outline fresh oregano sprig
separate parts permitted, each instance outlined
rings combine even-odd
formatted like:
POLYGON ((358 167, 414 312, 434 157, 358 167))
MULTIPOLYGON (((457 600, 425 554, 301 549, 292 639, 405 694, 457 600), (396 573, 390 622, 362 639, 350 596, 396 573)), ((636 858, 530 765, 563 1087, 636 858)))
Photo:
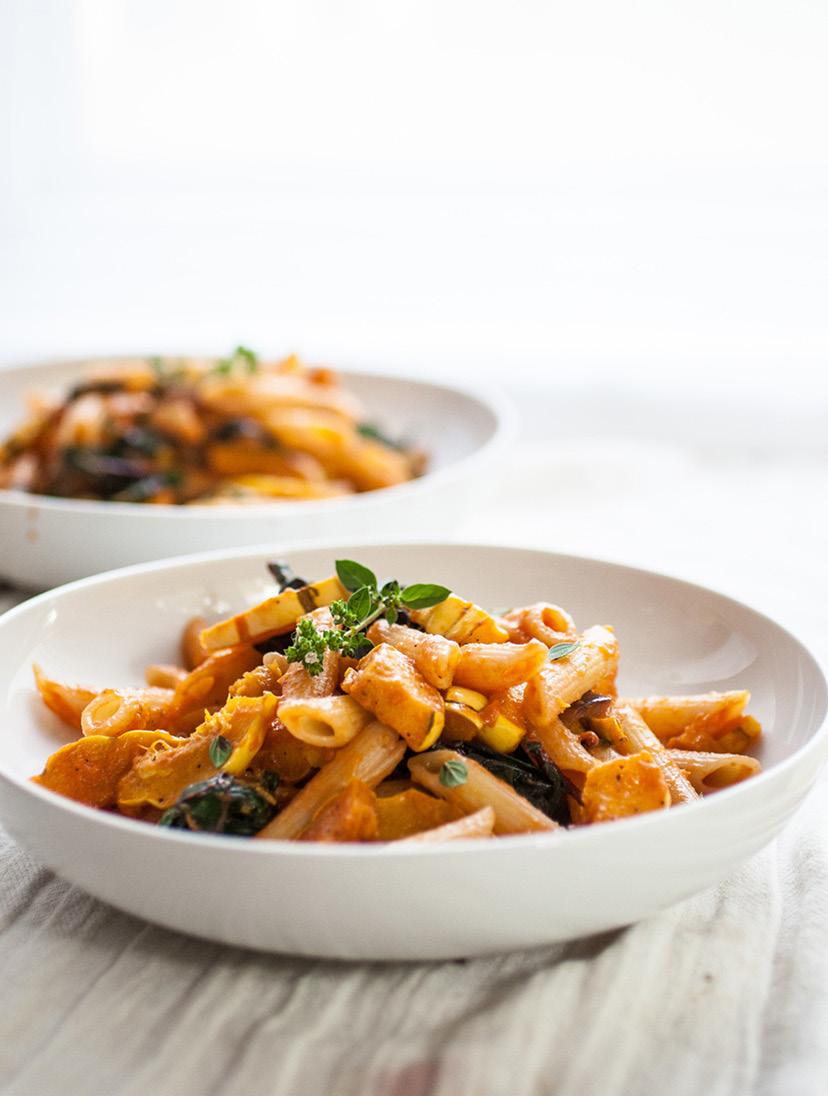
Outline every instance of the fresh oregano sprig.
POLYGON ((340 582, 350 594, 349 599, 337 599, 329 606, 336 628, 320 630, 310 618, 299 620, 290 645, 284 652, 288 662, 300 662, 312 677, 321 672, 326 650, 335 651, 347 657, 360 658, 373 646, 364 632, 382 616, 390 623, 396 622, 402 610, 429 608, 444 601, 450 594, 449 589, 441 585, 420 583, 403 587, 395 580, 388 581, 380 588, 375 574, 362 564, 351 560, 337 560, 336 569, 340 582))

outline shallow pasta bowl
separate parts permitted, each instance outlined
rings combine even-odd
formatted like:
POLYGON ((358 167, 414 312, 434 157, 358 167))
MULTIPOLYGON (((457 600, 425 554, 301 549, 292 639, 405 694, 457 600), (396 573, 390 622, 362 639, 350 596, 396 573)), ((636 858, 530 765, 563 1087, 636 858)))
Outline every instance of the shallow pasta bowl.
MULTIPOLYGON (((429 454, 428 472, 420 478, 398 486, 337 498, 238 505, 200 505, 178 506, 67 499, 0 490, 0 579, 37 590, 118 567, 195 551, 230 548, 276 540, 283 544, 314 539, 388 535, 396 538, 420 535, 425 524, 433 536, 449 532, 463 514, 468 513, 490 493, 497 457, 514 432, 513 410, 503 396, 476 387, 474 393, 447 385, 378 374, 341 371, 342 385, 361 401, 369 418, 393 436, 409 438, 429 454)), ((0 370, 0 439, 24 418, 26 393, 38 389, 65 390, 95 363, 74 361, 0 370)))
POLYGON ((592 560, 513 548, 421 544, 238 551, 228 556, 211 554, 124 569, 41 595, 0 617, 0 687, 4 732, 0 742, 0 814, 14 837, 44 863, 108 903, 163 925, 223 942, 290 953, 358 959, 434 959, 485 954, 572 938, 632 923, 716 882, 774 837, 807 792, 828 754, 825 679, 813 657, 791 634, 761 614, 718 593, 664 576, 592 560), (626 820, 565 832, 426 846, 362 845, 338 846, 201 836, 171 831, 92 810, 33 785, 27 779, 67 736, 34 695, 30 663, 37 661, 54 677, 109 687, 139 683, 146 663, 174 660, 182 623, 193 614, 227 614, 273 593, 264 563, 276 554, 287 556, 299 573, 314 576, 330 573, 332 558, 357 558, 383 577, 443 583, 487 606, 502 606, 548 599, 568 607, 579 626, 607 622, 616 626, 622 653, 620 687, 627 694, 700 692, 709 689, 750 688, 752 712, 764 723, 761 775, 695 803, 626 820))

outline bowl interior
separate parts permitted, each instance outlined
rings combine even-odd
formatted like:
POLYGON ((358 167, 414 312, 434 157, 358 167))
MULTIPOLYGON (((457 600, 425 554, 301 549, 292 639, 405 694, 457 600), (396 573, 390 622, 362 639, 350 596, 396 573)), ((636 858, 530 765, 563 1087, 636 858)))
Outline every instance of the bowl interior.
POLYGON ((0 703, 6 731, 0 739, 0 768, 12 778, 23 779, 41 770, 45 757, 69 737, 57 719, 43 709, 33 689, 31 663, 39 662, 50 677, 102 687, 141 684, 146 664, 176 660, 181 627, 191 615, 219 616, 245 607, 274 592, 264 562, 277 555, 289 559, 299 573, 313 579, 333 572, 333 558, 355 558, 372 567, 380 578, 396 577, 405 582, 440 582, 486 606, 498 609, 545 599, 568 608, 580 628, 594 623, 613 624, 619 636, 622 654, 620 688, 627 695, 697 692, 713 689, 748 688, 752 694, 750 709, 766 728, 758 755, 766 767, 782 762, 815 735, 825 718, 826 696, 822 672, 805 648, 783 628, 751 609, 714 592, 667 577, 592 560, 511 548, 427 544, 274 550, 248 549, 223 558, 213 555, 128 569, 56 589, 0 619, 0 703))
MULTIPOLYGON (((342 382, 363 404, 369 421, 378 425, 391 436, 413 442, 428 452, 430 473, 448 468, 478 450, 493 438, 498 429, 498 416, 490 402, 454 388, 406 378, 339 370, 342 382)), ((51 391, 63 393, 96 363, 92 360, 40 364, 8 370, 0 370, 0 438, 4 437, 26 416, 26 396, 33 391, 51 391)))

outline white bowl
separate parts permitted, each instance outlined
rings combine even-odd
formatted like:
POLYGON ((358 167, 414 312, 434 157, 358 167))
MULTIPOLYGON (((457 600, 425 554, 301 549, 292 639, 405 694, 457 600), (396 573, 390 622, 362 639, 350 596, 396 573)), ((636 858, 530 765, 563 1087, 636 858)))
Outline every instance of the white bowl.
POLYGON ((52 676, 102 685, 138 683, 145 663, 174 659, 181 624, 190 614, 238 609, 273 591, 263 562, 278 553, 257 548, 222 558, 216 554, 136 567, 46 593, 0 617, 0 680, 4 732, 0 739, 0 813, 13 836, 47 866, 117 907, 176 929, 229 943, 299 954, 361 959, 435 959, 491 953, 595 933, 639 920, 716 882, 773 838, 812 785, 828 751, 825 680, 815 660, 793 636, 760 613, 712 591, 660 575, 587 559, 509 548, 422 544, 300 549, 285 552, 300 573, 314 576, 329 572, 333 557, 359 558, 381 575, 411 581, 440 581, 491 607, 549 598, 570 609, 581 626, 599 621, 616 625, 622 652, 621 689, 635 694, 749 687, 753 694, 751 709, 763 722, 762 775, 694 804, 574 831, 427 847, 331 846, 201 836, 175 832, 88 809, 27 782, 66 735, 34 695, 30 663, 38 660, 52 676))
MULTIPOLYGON (((395 435, 413 439, 430 454, 429 472, 404 485, 342 498, 235 506, 173 506, 64 499, 0 490, 0 578, 28 588, 44 588, 114 568, 195 551, 230 548, 276 540, 284 544, 314 539, 421 536, 425 524, 430 535, 449 534, 464 513, 469 513, 491 492, 496 457, 514 433, 514 413, 504 395, 475 388, 474 394, 453 387, 375 374, 342 372, 343 384, 362 401, 370 418, 395 435)), ((66 389, 93 363, 72 361, 0 371, 0 439, 24 417, 26 392, 40 388, 66 389)))

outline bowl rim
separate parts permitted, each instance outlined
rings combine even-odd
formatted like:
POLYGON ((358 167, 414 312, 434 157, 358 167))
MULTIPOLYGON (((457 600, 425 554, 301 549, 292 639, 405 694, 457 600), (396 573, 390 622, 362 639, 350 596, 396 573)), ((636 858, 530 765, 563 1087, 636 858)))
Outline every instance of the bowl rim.
MULTIPOLYGON (((566 847, 599 841, 620 841, 635 831, 645 833, 649 828, 676 824, 676 819, 724 808, 719 805, 758 796, 823 748, 828 740, 828 677, 824 663, 790 628, 751 605, 711 587, 672 574, 585 554, 576 554, 497 543, 433 540, 377 539, 339 545, 319 538, 285 546, 268 542, 233 550, 217 549, 127 566, 70 582, 36 595, 0 615, 0 631, 10 622, 67 593, 145 574, 185 569, 194 565, 313 550, 352 551, 391 548, 504 551, 576 564, 584 562, 605 567, 618 574, 666 580, 693 594, 710 594, 736 609, 745 611, 784 634, 815 672, 821 703, 817 725, 811 737, 787 757, 747 780, 718 791, 714 795, 670 808, 616 820, 608 826, 586 826, 543 833, 501 836, 497 841, 461 840, 426 845, 389 843, 328 845, 276 839, 264 841, 238 839, 236 853, 254 857, 287 855, 313 859, 371 859, 379 857, 482 855, 501 855, 522 850, 549 850, 560 846, 563 834, 566 847)), ((6 770, 0 754, 0 780, 54 809, 67 811, 82 823, 105 825, 140 839, 170 841, 196 848, 230 849, 235 838, 227 835, 195 834, 159 827, 78 803, 6 770)), ((813 767, 812 787, 827 759, 813 767)))
MULTIPOLYGON (((404 483, 355 494, 324 499, 292 500, 273 500, 269 502, 219 505, 192 504, 188 505, 160 504, 147 505, 135 502, 65 498, 0 488, 0 507, 35 509, 79 515, 112 515, 118 517, 140 515, 156 521, 168 520, 209 522, 242 515, 253 518, 274 517, 287 518, 315 512, 336 514, 338 510, 381 506, 386 501, 404 501, 428 490, 464 478, 470 466, 482 459, 488 460, 507 445, 518 433, 518 414, 514 402, 502 388, 490 383, 452 384, 430 379, 420 379, 406 372, 395 373, 334 367, 346 387, 350 377, 368 381, 375 379, 458 395, 489 414, 492 419, 491 431, 484 441, 459 459, 404 483)), ((0 391, 5 377, 15 376, 23 380, 29 375, 61 368, 93 366, 97 363, 133 360, 145 356, 120 354, 50 359, 0 368, 0 391)))

